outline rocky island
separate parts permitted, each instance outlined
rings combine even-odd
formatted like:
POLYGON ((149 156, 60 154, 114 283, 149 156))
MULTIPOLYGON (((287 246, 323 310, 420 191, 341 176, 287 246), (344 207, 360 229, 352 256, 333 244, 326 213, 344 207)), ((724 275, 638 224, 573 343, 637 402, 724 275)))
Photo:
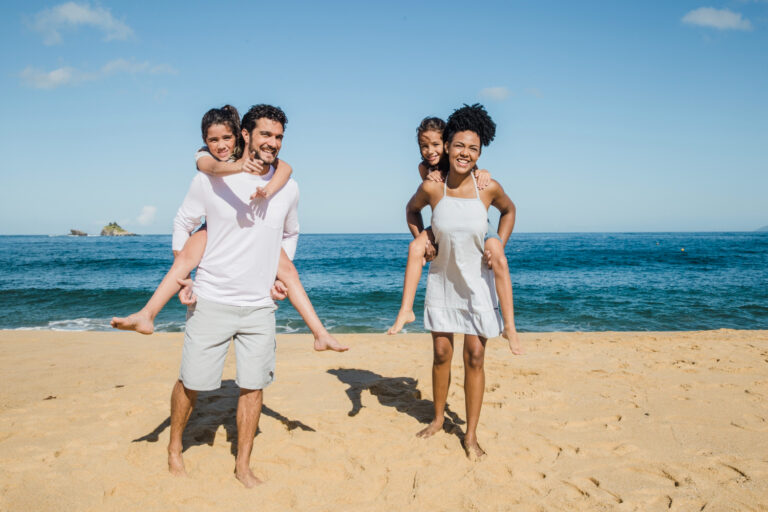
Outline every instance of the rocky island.
POLYGON ((101 236, 135 236, 137 234, 126 231, 115 222, 112 222, 107 225, 101 230, 101 236))
POLYGON ((75 229, 71 229, 70 232, 70 236, 87 236, 87 233, 80 230, 75 229))

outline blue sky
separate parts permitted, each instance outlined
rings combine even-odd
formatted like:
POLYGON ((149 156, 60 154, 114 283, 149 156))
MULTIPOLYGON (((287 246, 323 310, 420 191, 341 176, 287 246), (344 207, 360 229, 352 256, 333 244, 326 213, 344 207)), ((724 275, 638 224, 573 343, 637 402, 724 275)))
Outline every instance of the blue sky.
POLYGON ((517 232, 754 230, 768 223, 768 1, 709 1, 641 2, 504 1, 498 2, 116 2, 5 2, 0 9, 0 87, 0 151, 0 234, 66 233, 71 227, 93 232, 112 219, 139 233, 167 233, 195 171, 193 155, 201 143, 199 124, 205 110, 229 102, 242 111, 261 102, 283 106, 289 118, 281 156, 292 165, 302 192, 300 213, 302 232, 405 232, 404 205, 419 183, 415 127, 425 115, 445 116, 463 103, 483 102, 498 124, 497 137, 479 160, 505 188, 518 207, 517 232))

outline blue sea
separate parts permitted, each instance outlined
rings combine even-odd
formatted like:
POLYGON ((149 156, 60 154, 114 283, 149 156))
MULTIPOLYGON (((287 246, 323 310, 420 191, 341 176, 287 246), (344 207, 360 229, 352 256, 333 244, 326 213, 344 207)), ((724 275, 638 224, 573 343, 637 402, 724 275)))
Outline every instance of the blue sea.
MULTIPOLYGON (((635 233, 513 234, 507 247, 514 293, 517 326, 520 331, 618 331, 695 330, 725 328, 746 329, 768 329, 768 232, 729 232, 725 233, 635 233)), ((169 235, 129 237, 0 236, 0 329, 108 330, 111 316, 124 316, 141 308, 172 263, 169 235)), ((398 311, 409 235, 390 234, 301 235, 295 263, 314 306, 331 332, 384 332, 398 311)), ((182 331, 186 309, 174 299, 156 319, 158 331, 182 331)), ((287 300, 281 303, 276 317, 280 333, 309 332, 287 300)), ((415 306, 418 319, 407 332, 423 332, 420 315, 423 310, 425 268, 415 306)))

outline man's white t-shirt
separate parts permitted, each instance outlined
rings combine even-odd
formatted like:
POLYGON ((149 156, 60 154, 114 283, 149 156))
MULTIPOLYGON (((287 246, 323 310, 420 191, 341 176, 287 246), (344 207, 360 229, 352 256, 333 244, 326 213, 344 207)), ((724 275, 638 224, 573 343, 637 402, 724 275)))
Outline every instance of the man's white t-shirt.
POLYGON ((274 304, 269 294, 277 273, 281 247, 292 260, 296 250, 299 231, 297 208, 299 196, 298 186, 292 178, 269 199, 259 198, 251 202, 250 197, 258 187, 264 187, 274 174, 274 167, 270 167, 269 172, 262 176, 240 173, 219 177, 213 177, 198 171, 174 221, 172 249, 180 252, 192 232, 205 216, 207 224, 207 242, 205 251, 196 273, 194 291, 200 298, 223 304, 239 306, 260 306, 274 304))

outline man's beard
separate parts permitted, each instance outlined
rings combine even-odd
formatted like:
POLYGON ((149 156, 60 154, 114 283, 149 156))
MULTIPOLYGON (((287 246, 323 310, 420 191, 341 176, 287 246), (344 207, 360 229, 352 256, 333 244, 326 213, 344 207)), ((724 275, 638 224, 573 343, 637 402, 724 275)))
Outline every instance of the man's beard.
POLYGON ((273 164, 277 157, 277 153, 265 152, 262 151, 258 148, 253 148, 249 148, 249 153, 254 156, 254 158, 261 160, 267 164, 273 164))

